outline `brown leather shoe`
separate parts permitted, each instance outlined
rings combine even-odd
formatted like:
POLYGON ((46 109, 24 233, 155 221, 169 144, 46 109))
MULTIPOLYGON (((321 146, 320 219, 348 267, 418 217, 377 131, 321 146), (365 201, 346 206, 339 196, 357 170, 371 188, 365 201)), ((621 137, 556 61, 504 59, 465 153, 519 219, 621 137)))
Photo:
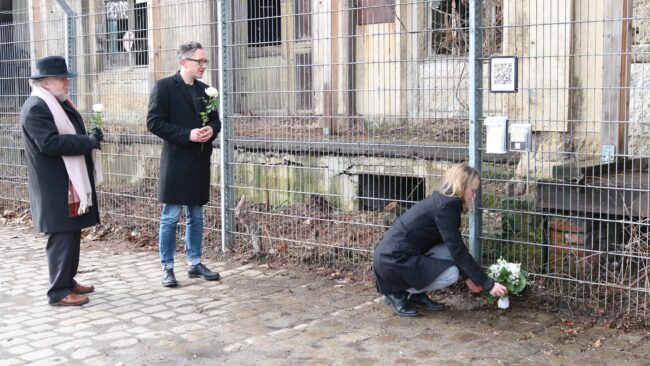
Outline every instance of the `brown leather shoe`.
POLYGON ((88 296, 71 293, 70 294, 59 301, 54 303, 49 304, 55 306, 77 306, 85 304, 89 302, 89 298, 87 297, 88 296))
POLYGON ((79 283, 76 283, 76 284, 71 290, 72 293, 77 294, 84 294, 93 292, 95 289, 93 285, 83 285, 79 283))

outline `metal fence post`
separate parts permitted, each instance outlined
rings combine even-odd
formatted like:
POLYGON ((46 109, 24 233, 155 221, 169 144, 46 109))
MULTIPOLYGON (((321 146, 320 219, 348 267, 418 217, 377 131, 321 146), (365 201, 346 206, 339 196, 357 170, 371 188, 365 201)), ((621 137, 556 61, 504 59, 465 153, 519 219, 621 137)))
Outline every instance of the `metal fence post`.
MULTIPOLYGON (((66 57, 69 69, 76 72, 76 62, 75 58, 76 50, 76 15, 72 9, 65 0, 57 0, 58 3, 64 11, 66 15, 66 46, 67 44, 65 59, 66 57)), ((75 103, 77 102, 75 99, 77 88, 76 81, 71 82, 71 90, 70 95, 75 103)))
POLYGON ((222 240, 222 252, 233 245, 234 220, 233 216, 234 200, 234 193, 233 189, 234 179, 234 173, 231 163, 233 159, 234 153, 231 141, 233 132, 229 118, 232 110, 228 91, 231 85, 229 78, 229 74, 225 68, 229 68, 229 53, 226 46, 230 44, 228 34, 228 25, 226 18, 231 12, 229 1, 223 0, 219 0, 217 10, 219 35, 218 39, 219 55, 218 59, 220 100, 219 115, 221 119, 222 127, 220 137, 221 164, 220 168, 221 184, 220 188, 221 196, 221 218, 222 240))
MULTIPOLYGON (((482 17, 481 0, 469 0, 469 85, 468 89, 469 111, 469 164, 477 169, 481 170, 481 153, 480 149, 482 142, 482 126, 479 120, 482 110, 482 84, 483 80, 482 75, 482 34, 481 23, 482 17)), ((481 189, 479 188, 475 203, 475 210, 469 215, 469 245, 470 253, 480 264, 481 260, 482 245, 481 240, 482 233, 481 189)))

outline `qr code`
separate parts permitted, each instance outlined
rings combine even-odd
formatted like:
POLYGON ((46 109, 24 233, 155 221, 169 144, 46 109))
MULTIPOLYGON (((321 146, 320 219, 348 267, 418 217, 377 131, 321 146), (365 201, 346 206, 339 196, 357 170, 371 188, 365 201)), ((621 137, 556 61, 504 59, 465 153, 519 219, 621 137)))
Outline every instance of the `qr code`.
POLYGON ((503 85, 507 85, 512 84, 513 68, 514 65, 510 63, 498 63, 500 64, 495 64, 492 70, 493 72, 492 79, 494 84, 503 85))

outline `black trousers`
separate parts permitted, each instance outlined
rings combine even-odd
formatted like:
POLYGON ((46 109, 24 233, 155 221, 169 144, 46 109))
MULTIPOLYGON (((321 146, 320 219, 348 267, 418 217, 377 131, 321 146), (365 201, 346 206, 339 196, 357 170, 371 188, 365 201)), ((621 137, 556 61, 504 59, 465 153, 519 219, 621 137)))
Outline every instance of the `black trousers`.
POLYGON ((46 249, 48 262, 50 287, 47 293, 50 303, 57 302, 70 294, 71 288, 75 286, 76 282, 73 278, 76 276, 79 263, 81 230, 74 230, 76 231, 49 233, 49 235, 46 249))

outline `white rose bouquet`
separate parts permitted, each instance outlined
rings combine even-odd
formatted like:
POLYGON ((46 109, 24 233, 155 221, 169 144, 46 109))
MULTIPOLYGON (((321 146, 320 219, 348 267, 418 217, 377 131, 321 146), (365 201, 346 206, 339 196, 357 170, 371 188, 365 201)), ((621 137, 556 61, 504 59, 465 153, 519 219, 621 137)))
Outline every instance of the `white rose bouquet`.
POLYGON ((206 107, 206 111, 200 112, 200 116, 201 120, 203 126, 205 126, 209 120, 209 114, 218 109, 219 107, 219 91, 213 87, 209 87, 204 90, 209 98, 203 98, 206 107))
MULTIPOLYGON (((502 258, 499 258, 496 264, 491 265, 488 269, 488 274, 490 278, 506 287, 508 290, 508 294, 516 295, 522 292, 526 285, 526 272, 521 270, 521 263, 510 263, 502 258)), ((498 304, 499 308, 504 309, 509 308, 509 299, 507 295, 500 297, 498 304)))

